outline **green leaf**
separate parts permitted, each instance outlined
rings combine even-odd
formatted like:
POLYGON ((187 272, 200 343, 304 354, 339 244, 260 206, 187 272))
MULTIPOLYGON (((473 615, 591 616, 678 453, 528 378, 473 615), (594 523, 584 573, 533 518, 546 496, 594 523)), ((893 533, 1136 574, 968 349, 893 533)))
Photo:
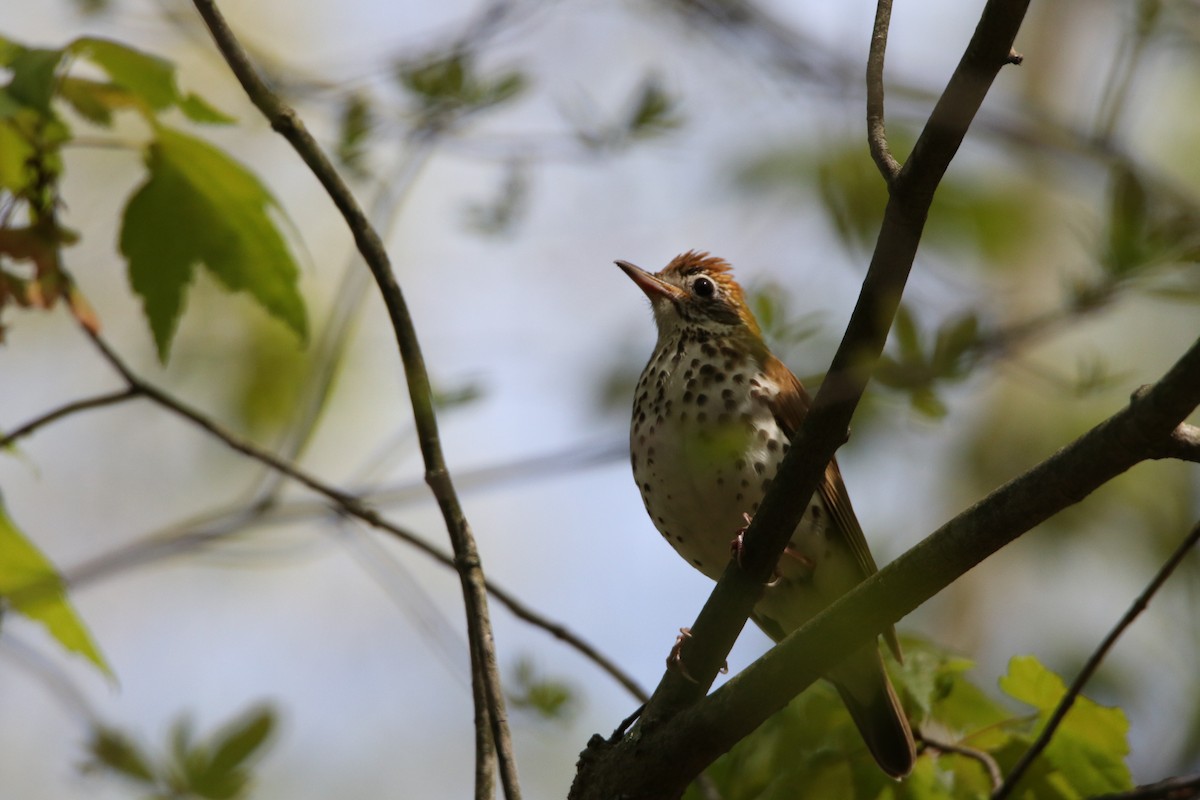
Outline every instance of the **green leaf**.
MULTIPOLYGON (((1054 734, 1043 755, 1081 797, 1127 790, 1132 787, 1131 775, 1124 761, 1129 752, 1127 740, 1129 724, 1121 709, 1103 707, 1080 694, 1054 734)), ((1008 673, 1000 679, 1000 688, 1012 697, 1037 709, 1040 731, 1066 692, 1064 681, 1031 656, 1018 656, 1010 661, 1008 673)))
POLYGON ((367 136, 373 123, 373 111, 369 100, 364 94, 355 92, 348 96, 340 112, 338 141, 336 151, 340 162, 359 176, 365 175, 364 161, 367 136))
POLYGON ((19 47, 7 66, 12 74, 7 90, 8 94, 23 105, 28 106, 46 115, 50 114, 50 103, 53 97, 57 80, 57 72, 64 50, 35 49, 19 47))
POLYGON ((6 598, 16 612, 40 623, 67 650, 84 656, 109 677, 115 677, 87 629, 67 598, 61 577, 55 568, 35 546, 23 535, 12 521, 0 500, 0 597, 6 598))
POLYGON ((121 87, 111 83, 67 76, 60 84, 59 95, 70 104, 75 111, 94 124, 106 127, 112 126, 112 111, 136 106, 136 99, 121 87))
POLYGON ((1146 245, 1148 206, 1146 189, 1136 174, 1123 166, 1116 166, 1114 172, 1110 193, 1108 252, 1103 263, 1113 275, 1120 275, 1131 271, 1142 265, 1149 256, 1146 245))
POLYGON ((21 195, 29 189, 37 176, 29 163, 35 155, 35 149, 25 136, 13 125, 0 119, 0 190, 7 190, 14 195, 21 195))
POLYGON ((678 111, 679 104, 676 98, 669 94, 658 79, 652 76, 646 79, 639 88, 638 93, 626 122, 626 130, 629 135, 638 138, 646 138, 660 135, 680 126, 683 120, 678 111))
POLYGON ((906 360, 923 361, 923 356, 918 328, 910 307, 905 304, 901 304, 897 311, 894 327, 897 343, 901 356, 906 360))
POLYGON ((119 730, 97 725, 92 730, 88 748, 92 761, 86 768, 92 769, 102 766, 125 777, 142 783, 153 784, 155 779, 148 759, 134 742, 119 730))
POLYGON ((178 101, 179 109, 190 119, 195 122, 209 124, 232 124, 236 119, 215 108, 203 98, 193 93, 189 93, 178 101))
POLYGON ((214 753, 212 759, 213 769, 222 772, 229 772, 239 768, 261 748, 275 728, 276 720, 273 709, 268 706, 260 706, 249 711, 240 718, 229 723, 214 736, 214 753))
POLYGON ((942 377, 961 377, 964 372, 963 356, 979 342, 979 325, 977 316, 973 313, 966 313, 959 317, 949 320, 940 327, 936 338, 931 363, 934 370, 942 377))
POLYGON ((520 658, 513 672, 514 685, 508 692, 511 702, 515 708, 531 711, 547 719, 564 719, 570 716, 577 704, 577 691, 566 682, 541 675, 532 660, 528 658, 520 658))
POLYGON ((9 67, 25 48, 12 40, 0 35, 0 67, 9 67))
POLYGON ((116 83, 142 99, 153 111, 160 111, 178 103, 179 97, 175 82, 175 67, 171 62, 112 40, 92 37, 77 39, 67 47, 70 52, 85 58, 98 66, 116 83))
POLYGON ((494 78, 482 77, 476 69, 470 54, 456 50, 413 62, 399 64, 395 71, 402 86, 414 95, 426 112, 469 111, 503 103, 515 97, 525 88, 527 81, 522 73, 510 70, 494 78))
POLYGON ((125 209, 119 244, 128 262, 131 286, 141 298, 161 358, 165 363, 195 265, 202 263, 227 290, 247 292, 270 314, 286 324, 303 341, 308 336, 305 306, 297 288, 298 270, 283 237, 268 213, 279 205, 255 176, 215 147, 177 131, 160 126, 157 139, 147 149, 148 180, 133 194, 125 209))

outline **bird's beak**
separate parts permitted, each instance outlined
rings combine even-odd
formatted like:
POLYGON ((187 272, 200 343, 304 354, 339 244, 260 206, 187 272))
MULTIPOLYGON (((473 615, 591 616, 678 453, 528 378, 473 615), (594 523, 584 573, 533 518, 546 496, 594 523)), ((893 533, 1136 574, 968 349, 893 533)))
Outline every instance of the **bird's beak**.
POLYGON ((664 299, 679 300, 684 298, 685 294, 683 290, 667 282, 627 261, 616 259, 615 263, 630 277, 652 302, 660 298, 664 299))

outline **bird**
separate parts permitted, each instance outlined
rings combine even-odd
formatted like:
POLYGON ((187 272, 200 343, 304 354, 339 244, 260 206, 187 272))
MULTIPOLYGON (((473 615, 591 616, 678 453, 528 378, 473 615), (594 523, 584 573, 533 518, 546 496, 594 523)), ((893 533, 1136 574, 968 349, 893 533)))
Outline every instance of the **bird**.
MULTIPOLYGON (((693 249, 674 258, 655 274, 624 260, 615 262, 649 299, 657 329, 657 344, 635 387, 630 434, 630 453, 633 475, 652 523, 680 556, 711 579, 718 579, 731 558, 731 543, 757 509, 812 402, 801 382, 769 349, 728 261, 693 249)), ((760 628, 777 643, 877 569, 837 464, 832 460, 751 616, 760 628)), ((916 756, 911 727, 884 668, 875 639, 848 656, 825 676, 836 688, 872 756, 884 772, 897 779, 910 773, 916 756)), ((883 635, 898 661, 903 658, 895 631, 890 627, 883 635)))

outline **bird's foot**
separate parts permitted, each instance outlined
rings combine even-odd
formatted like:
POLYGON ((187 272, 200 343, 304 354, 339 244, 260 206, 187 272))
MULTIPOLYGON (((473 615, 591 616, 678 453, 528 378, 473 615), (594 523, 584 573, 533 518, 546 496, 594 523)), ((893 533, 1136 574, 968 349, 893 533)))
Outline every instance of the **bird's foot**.
MULTIPOLYGON (((744 546, 744 536, 746 531, 752 522, 751 514, 743 512, 743 518, 746 524, 737 530, 730 544, 731 555, 737 563, 739 568, 743 568, 743 563, 742 558, 744 546)), ((773 572, 772 577, 765 585, 769 587, 775 586, 781 578, 781 574, 777 570, 773 572)))
POLYGON ((735 559, 740 569, 743 566, 742 559, 744 544, 744 535, 752 522, 752 518, 750 514, 744 512, 742 516, 745 522, 745 525, 737 529, 730 545, 731 556, 735 559))
MULTIPOLYGON (((667 668, 677 671, 686 679, 695 684, 700 683, 689 672, 682 657, 682 651, 683 643, 692 636, 690 628, 684 627, 679 629, 679 634, 666 661, 667 668)), ((728 664, 724 662, 719 671, 722 675, 728 672, 728 664)))

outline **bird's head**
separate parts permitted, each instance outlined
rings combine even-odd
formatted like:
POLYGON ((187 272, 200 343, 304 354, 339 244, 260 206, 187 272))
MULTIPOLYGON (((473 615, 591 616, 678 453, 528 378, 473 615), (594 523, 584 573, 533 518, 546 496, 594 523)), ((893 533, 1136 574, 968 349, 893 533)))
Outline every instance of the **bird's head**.
POLYGON ((661 340, 680 330, 698 329, 720 338, 749 336, 761 342, 761 331, 745 300, 743 290, 733 278, 728 262, 704 252, 689 251, 678 256, 659 272, 651 273, 621 259, 615 262, 642 290, 650 300, 661 340))

